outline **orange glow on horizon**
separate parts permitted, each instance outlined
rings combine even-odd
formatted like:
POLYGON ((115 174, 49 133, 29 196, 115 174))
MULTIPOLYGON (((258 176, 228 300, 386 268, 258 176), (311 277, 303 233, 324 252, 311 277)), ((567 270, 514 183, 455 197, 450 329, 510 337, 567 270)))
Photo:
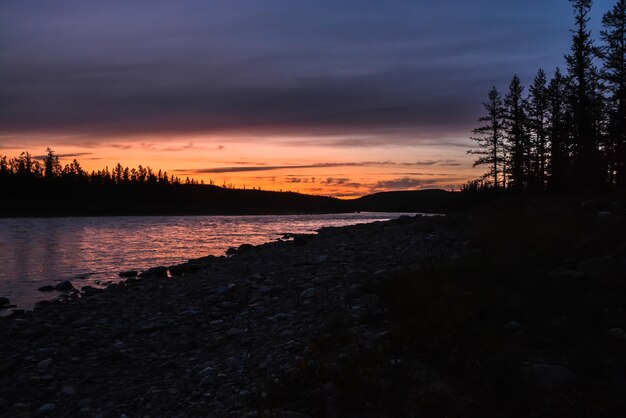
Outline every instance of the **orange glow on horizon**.
MULTIPOLYGON (((86 171, 112 168, 118 163, 125 167, 150 166, 154 171, 162 170, 183 180, 187 177, 221 186, 227 185, 239 188, 258 188, 275 191, 288 191, 345 198, 353 198, 377 192, 396 190, 412 190, 432 188, 456 189, 469 180, 477 177, 480 170, 473 169, 464 147, 437 146, 349 147, 315 146, 304 143, 300 146, 251 141, 244 138, 240 140, 232 140, 202 142, 190 140, 150 142, 129 142, 115 141, 93 146, 69 145, 48 145, 58 154, 63 165, 76 158, 86 171)), ((25 150, 35 156, 43 156, 46 152, 46 145, 24 148, 13 146, 0 148, 0 154, 12 158, 25 150)))

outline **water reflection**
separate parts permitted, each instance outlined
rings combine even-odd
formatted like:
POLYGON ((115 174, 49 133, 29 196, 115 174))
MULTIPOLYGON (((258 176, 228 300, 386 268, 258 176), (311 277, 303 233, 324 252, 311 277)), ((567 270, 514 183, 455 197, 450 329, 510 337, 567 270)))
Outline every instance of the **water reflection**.
POLYGON ((77 288, 87 285, 99 285, 110 280, 117 280, 117 273, 122 270, 141 269, 159 265, 170 265, 210 254, 222 255, 227 248, 245 243, 259 244, 276 239, 286 233, 303 233, 312 232, 324 226, 339 226, 394 218, 402 214, 380 213, 270 216, 204 216, 57 218, 0 219, 0 297, 5 296, 20 307, 31 307, 36 301, 52 297, 36 290, 40 287, 64 280, 71 280, 77 288))

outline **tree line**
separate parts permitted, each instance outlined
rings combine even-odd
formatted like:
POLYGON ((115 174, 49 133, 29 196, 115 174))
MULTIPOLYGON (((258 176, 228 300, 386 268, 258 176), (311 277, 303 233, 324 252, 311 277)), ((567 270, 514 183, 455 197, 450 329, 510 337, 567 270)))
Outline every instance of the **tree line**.
POLYGON ((477 156, 474 166, 486 166, 487 170, 480 179, 468 183, 464 189, 509 189, 519 191, 559 191, 576 190, 595 191, 626 188, 626 0, 620 0, 603 16, 599 44, 593 37, 588 27, 593 0, 570 0, 574 13, 571 49, 566 56, 567 70, 564 74, 558 67, 549 80, 543 69, 538 70, 526 95, 520 78, 516 75, 512 78, 507 92, 503 95, 495 86, 490 89, 487 101, 483 103, 485 114, 479 119, 480 125, 474 131, 472 139, 478 147, 467 152, 477 156))
POLYGON ((123 167, 119 162, 111 171, 108 167, 101 170, 87 172, 76 159, 64 166, 60 163, 59 156, 51 149, 47 147, 47 155, 40 160, 34 157, 27 151, 22 152, 18 157, 9 158, 5 156, 0 156, 0 183, 5 185, 20 184, 36 181, 44 181, 48 183, 67 184, 86 183, 104 185, 126 184, 149 185, 174 185, 187 184, 191 185, 204 184, 204 180, 199 182, 188 177, 184 181, 175 176, 169 176, 166 171, 159 170, 155 172, 149 166, 144 168, 141 164, 136 168, 123 167))

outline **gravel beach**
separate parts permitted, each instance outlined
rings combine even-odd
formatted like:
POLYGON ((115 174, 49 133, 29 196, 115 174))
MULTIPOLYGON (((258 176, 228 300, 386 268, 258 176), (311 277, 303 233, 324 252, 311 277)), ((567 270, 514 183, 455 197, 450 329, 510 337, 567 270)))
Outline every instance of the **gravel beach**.
MULTIPOLYGON (((338 228, 323 228, 319 233, 257 246, 244 245, 222 257, 208 256, 175 266, 155 268, 104 289, 85 289, 81 294, 69 292, 66 300, 39 304, 33 311, 21 312, 0 319, 0 416, 5 417, 55 416, 117 417, 256 416, 306 416, 309 412, 286 400, 270 407, 264 400, 273 386, 299 371, 313 349, 311 340, 331 327, 340 327, 350 338, 337 342, 336 350, 339 362, 357 345, 366 349, 380 343, 392 326, 377 295, 367 293, 363 284, 382 280, 393 271, 415 269, 432 260, 457 256, 462 242, 447 228, 443 217, 404 216, 396 220, 338 228)), ((326 397, 332 409, 332 387, 326 397)))

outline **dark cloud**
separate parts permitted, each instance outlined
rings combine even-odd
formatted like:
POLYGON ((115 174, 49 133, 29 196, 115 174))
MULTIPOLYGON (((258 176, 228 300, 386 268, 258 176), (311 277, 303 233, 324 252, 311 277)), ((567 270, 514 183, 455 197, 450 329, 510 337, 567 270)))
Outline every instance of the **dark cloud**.
MULTIPOLYGON (((61 159, 68 158, 73 158, 85 156, 94 154, 90 152, 84 152, 82 153, 55 153, 55 155, 61 159)), ((38 159, 42 159, 46 157, 48 155, 35 155, 37 156, 33 156, 33 158, 38 159)), ((100 158, 95 158, 91 157, 93 158, 86 158, 89 159, 98 159, 100 158)))
MULTIPOLYGON (((561 64, 569 42, 570 8, 566 1, 443 0, 439 2, 393 1, 393 5, 371 0, 259 1, 245 0, 225 2, 145 0, 129 1, 63 0, 39 3, 5 0, 0 7, 0 45, 3 64, 0 68, 0 136, 43 133, 72 137, 77 144, 106 143, 114 135, 134 136, 142 143, 147 135, 172 136, 190 133, 229 135, 253 134, 260 140, 274 140, 278 137, 314 136, 320 138, 310 145, 356 147, 426 144, 460 145, 446 138, 466 135, 480 112, 482 98, 492 84, 503 86, 514 72, 528 81, 538 67, 552 68, 561 64)), ((596 9, 607 9, 610 0, 597 1, 596 9)), ((173 152, 187 147, 172 147, 173 152)))
POLYGON ((243 166, 235 166, 211 168, 199 169, 180 169, 175 171, 196 174, 219 173, 252 172, 259 171, 268 171, 288 169, 308 169, 323 168, 346 167, 357 167, 389 165, 394 165, 395 163, 388 161, 382 161, 380 162, 356 162, 334 163, 320 163, 304 165, 277 165, 271 166, 265 165, 243 166))
POLYGON ((428 186, 441 183, 443 181, 449 181, 449 179, 443 178, 426 178, 428 179, 418 178, 404 177, 402 178, 392 179, 388 180, 380 181, 375 185, 374 189, 391 190, 406 190, 428 186))

